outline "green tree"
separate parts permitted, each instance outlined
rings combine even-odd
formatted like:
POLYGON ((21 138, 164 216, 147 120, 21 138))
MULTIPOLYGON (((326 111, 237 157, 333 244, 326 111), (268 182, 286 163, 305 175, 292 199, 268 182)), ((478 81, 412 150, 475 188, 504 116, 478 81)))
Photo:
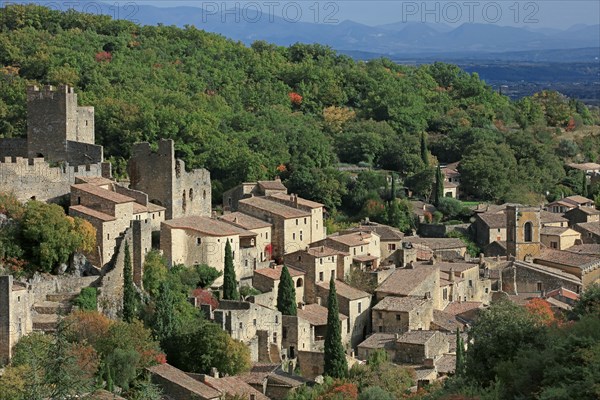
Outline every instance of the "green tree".
POLYGON ((126 241, 124 248, 124 264, 123 277, 124 281, 123 292, 123 311, 122 309, 123 320, 127 322, 132 322, 137 315, 138 301, 138 295, 133 280, 133 273, 131 259, 131 255, 128 241, 126 241))
POLYGON ((229 240, 228 239, 225 248, 224 274, 223 293, 223 299, 228 300, 239 300, 239 294, 237 288, 237 281, 233 261, 233 257, 231 247, 229 240))
POLYGON ((167 279, 168 269, 167 261, 157 250, 151 250, 146 256, 143 267, 143 282, 144 290, 154 297, 156 297, 159 293, 159 285, 167 279))
POLYGON ((589 286, 584 290, 579 299, 573 308, 572 313, 573 318, 580 318, 586 315, 600 315, 600 284, 595 283, 589 286))
POLYGON ((588 197, 588 190, 587 177, 585 171, 582 171, 582 184, 581 182, 582 190, 581 195, 584 197, 588 197))
POLYGON ((441 170, 441 166, 438 164, 436 171, 435 179, 434 196, 434 204, 437 208, 440 204, 440 200, 444 197, 444 178, 441 170))
POLYGON ((377 386, 371 386, 362 391, 359 395, 358 400, 393 400, 396 398, 392 394, 377 386))
POLYGON ((297 310, 295 286, 288 269, 286 265, 283 265, 280 280, 278 287, 277 302, 277 309, 284 315, 296 316, 297 310))
POLYGON ((334 278, 332 277, 330 281, 328 300, 327 332, 325 337, 324 370, 325 375, 335 378, 343 378, 347 376, 348 372, 348 367, 345 353, 341 339, 341 329, 338 304, 334 278))
POLYGON ((455 374, 458 376, 462 376, 464 373, 465 360, 464 349, 464 343, 459 330, 457 327, 456 332, 456 359, 455 374))
POLYGON ((97 311, 97 288, 91 287, 81 288, 80 294, 74 299, 73 303, 82 310, 89 311, 97 311))
POLYGON ((159 287, 159 293, 156 299, 154 315, 154 320, 152 327, 155 338, 161 343, 163 343, 171 337, 176 332, 177 326, 176 305, 177 299, 175 294, 171 289, 168 282, 163 282, 159 287))
POLYGON ((426 167, 429 166, 429 150, 428 150, 426 134, 425 133, 421 133, 420 138, 420 148, 421 160, 426 167))

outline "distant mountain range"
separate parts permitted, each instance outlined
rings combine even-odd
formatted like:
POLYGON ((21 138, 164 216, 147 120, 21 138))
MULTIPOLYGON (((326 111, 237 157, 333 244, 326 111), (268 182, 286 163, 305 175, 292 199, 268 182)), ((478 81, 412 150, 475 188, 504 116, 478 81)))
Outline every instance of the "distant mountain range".
MULTIPOLYGON (((176 7, 162 8, 146 5, 136 5, 136 9, 122 5, 118 12, 119 17, 147 25, 159 24, 180 26, 193 25, 200 29, 221 34, 232 39, 248 44, 260 40, 286 46, 299 42, 306 43, 320 43, 350 54, 366 54, 385 55, 394 58, 416 54, 430 55, 459 52, 464 55, 499 52, 534 51, 554 49, 600 48, 600 25, 576 25, 566 30, 559 30, 551 28, 510 27, 493 24, 468 23, 455 27, 440 23, 401 22, 377 26, 370 26, 347 20, 337 24, 299 22, 293 23, 277 16, 252 14, 251 10, 229 14, 193 7, 176 7)), ((105 14, 114 16, 116 12, 113 5, 94 2, 101 5, 105 14)))

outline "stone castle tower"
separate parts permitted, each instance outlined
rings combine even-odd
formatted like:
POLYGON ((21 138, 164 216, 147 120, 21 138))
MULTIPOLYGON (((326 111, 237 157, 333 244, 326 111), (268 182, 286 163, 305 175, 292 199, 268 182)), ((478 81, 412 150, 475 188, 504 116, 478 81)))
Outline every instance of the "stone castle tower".
POLYGON ((27 140, 28 158, 44 157, 49 162, 68 162, 72 165, 93 163, 101 161, 94 153, 85 163, 85 158, 78 160, 83 162, 73 162, 80 157, 73 154, 81 150, 85 151, 84 145, 91 145, 92 151, 88 149, 88 153, 97 152, 94 143, 95 139, 94 128, 94 107, 80 107, 77 103, 77 95, 72 87, 61 85, 56 88, 52 86, 45 86, 41 89, 35 85, 27 88, 27 140))
POLYGON ((539 208, 533 207, 508 206, 506 210, 507 224, 507 252, 508 256, 514 256, 516 260, 523 261, 527 258, 539 255, 541 247, 540 233, 541 229, 540 212, 539 208))
POLYGON ((174 144, 173 140, 162 139, 159 143, 157 152, 153 152, 148 142, 138 143, 133 146, 132 155, 128 164, 128 172, 130 179, 130 188, 147 193, 149 201, 162 206, 166 208, 165 214, 166 220, 187 216, 211 216, 211 186, 210 173, 205 169, 197 169, 189 172, 185 171, 185 163, 181 160, 175 158, 174 144))

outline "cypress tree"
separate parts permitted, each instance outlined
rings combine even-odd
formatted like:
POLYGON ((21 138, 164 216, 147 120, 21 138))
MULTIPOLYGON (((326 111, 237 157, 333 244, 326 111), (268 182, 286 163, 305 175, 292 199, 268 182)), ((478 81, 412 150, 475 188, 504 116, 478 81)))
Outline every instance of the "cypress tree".
POLYGON ((332 277, 330 281, 330 285, 328 301, 327 333, 326 333, 324 349, 324 374, 333 378, 342 378, 346 377, 348 370, 346 356, 341 339, 341 330, 337 297, 334 278, 332 277))
POLYGON ((137 306, 137 293, 133 281, 133 275, 131 257, 128 240, 125 242, 124 267, 123 274, 124 278, 123 307, 123 320, 129 323, 132 322, 136 314, 137 306))
POLYGON ((228 239, 225 248, 224 274, 223 293, 223 299, 228 300, 239 300, 239 294, 237 288, 237 283, 233 261, 233 258, 231 246, 228 239))
POLYGON ((159 293, 156 302, 156 306, 154 318, 154 322, 152 328, 155 338, 164 346, 165 342, 175 333, 176 327, 175 312, 177 299, 167 282, 162 282, 159 287, 159 293))
POLYGON ((461 336, 458 327, 456 330, 456 358, 455 375, 458 376, 462 375, 464 371, 465 362, 464 347, 464 343, 461 336))
POLYGON ((582 175, 583 176, 582 183, 582 195, 583 197, 587 197, 588 195, 587 179, 585 171, 581 171, 583 172, 582 175))
POLYGON ((396 199, 396 186, 395 179, 395 175, 392 171, 391 176, 391 184, 390 199, 391 201, 395 201, 396 199))
POLYGON ((444 183, 444 178, 441 169, 440 165, 438 164, 436 171, 435 179, 434 198, 434 204, 436 207, 439 206, 440 201, 443 197, 444 183))
POLYGON ((288 269, 285 264, 282 269, 280 280, 278 287, 277 304, 277 309, 284 315, 296 316, 297 314, 296 294, 294 284, 288 269))
POLYGON ((426 167, 429 167, 429 154, 426 141, 426 137, 425 133, 422 133, 420 139, 420 144, 421 158, 426 167))

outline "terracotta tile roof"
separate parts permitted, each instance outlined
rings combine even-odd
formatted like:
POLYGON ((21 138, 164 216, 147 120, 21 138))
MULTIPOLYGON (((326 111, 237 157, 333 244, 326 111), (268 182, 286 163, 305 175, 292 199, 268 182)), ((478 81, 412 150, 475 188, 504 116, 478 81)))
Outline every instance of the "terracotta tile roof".
POLYGON ((355 232, 341 235, 336 235, 327 237, 327 239, 331 240, 344 245, 351 247, 357 246, 364 245, 369 243, 372 236, 372 234, 368 232, 355 232))
MULTIPOLYGON (((310 208, 320 208, 324 206, 322 203, 320 203, 302 198, 300 197, 296 197, 299 206, 302 206, 310 208)), ((271 197, 280 200, 287 202, 293 202, 296 200, 292 200, 291 195, 286 194, 282 193, 275 193, 268 196, 267 198, 271 197)))
POLYGON ((506 215, 504 211, 499 213, 487 212, 478 214, 477 217, 479 219, 487 226, 491 229, 506 228, 507 226, 507 219, 506 215))
POLYGON ((435 365, 438 372, 445 374, 454 373, 456 366, 456 355, 449 354, 445 354, 434 362, 435 365))
POLYGON ((257 181, 257 183, 262 189, 271 190, 283 190, 287 191, 287 188, 282 184, 281 180, 277 179, 276 180, 264 181, 257 181))
POLYGON ((243 373, 236 376, 240 379, 249 384, 262 385, 269 375, 275 371, 281 364, 265 363, 254 363, 251 368, 249 372, 243 373))
POLYGON ((562 287, 559 288, 546 293, 546 297, 550 297, 559 296, 565 297, 575 301, 579 300, 579 294, 577 294, 577 293, 562 287))
POLYGON ((356 255, 358 256, 353 256, 353 261, 356 261, 360 263, 366 262, 378 260, 377 259, 380 257, 368 255, 356 255))
POLYGON ((581 269, 585 269, 596 264, 600 264, 600 259, 596 256, 552 249, 548 248, 543 248, 539 255, 534 258, 534 262, 540 263, 545 262, 580 268, 581 269))
MULTIPOLYGON (((312 325, 317 326, 322 326, 327 325, 327 316, 328 312, 327 308, 317 304, 307 304, 302 308, 298 308, 297 312, 297 316, 307 321, 312 325)), ((339 316, 340 320, 344 320, 348 319, 348 317, 340 313, 339 316)))
POLYGON ((395 228, 386 225, 369 222, 368 224, 363 224, 357 227, 352 228, 347 231, 354 231, 373 232, 377 233, 382 241, 398 241, 404 239, 404 233, 395 228))
POLYGON ((472 302, 468 301, 466 302, 453 302, 448 304, 444 310, 445 313, 456 316, 470 311, 479 309, 484 304, 481 302, 472 302))
POLYGON ((417 287, 425 281, 433 278, 437 270, 434 268, 424 268, 408 269, 398 269, 391 274, 376 290, 376 292, 384 293, 402 296, 412 295, 416 287, 417 287))
POLYGON ((434 207, 433 205, 416 200, 414 201, 410 201, 411 204, 413 208, 413 213, 420 216, 423 216, 425 212, 427 212, 432 213, 436 211, 435 205, 434 207))
POLYGON ((378 303, 372 308, 375 311, 407 312, 409 312, 431 301, 422 297, 410 296, 405 297, 387 296, 378 303))
POLYGON ((575 245, 565 250, 566 251, 580 254, 584 254, 600 256, 600 244, 583 244, 579 245, 575 245))
POLYGON ((580 233, 571 229, 567 227, 559 227, 548 226, 541 228, 540 233, 542 235, 563 236, 563 235, 568 236, 580 236, 580 233))
POLYGON ((148 207, 136 202, 134 202, 133 205, 133 214, 136 214, 148 212, 148 207))
POLYGON ((264 228, 273 226, 270 223, 240 212, 234 212, 221 216, 219 219, 229 223, 240 228, 248 230, 264 228))
POLYGON ((220 399, 221 393, 209 386, 189 376, 184 372, 168 364, 159 364, 146 369, 151 373, 156 375, 198 395, 203 399, 220 399))
POLYGON ((433 310, 433 323, 439 327, 449 332, 455 332, 457 328, 462 331, 463 329, 463 324, 458 321, 457 320, 455 315, 439 310, 433 310))
POLYGON ((405 241, 413 243, 426 245, 428 247, 432 250, 457 249, 462 248, 466 248, 465 243, 461 239, 457 238, 428 238, 414 237, 405 238, 405 241))
POLYGON ((600 222, 596 221, 592 222, 582 223, 577 223, 575 226, 581 229, 592 233, 596 235, 600 235, 600 222))
POLYGON ((404 333, 397 339, 397 343, 416 344, 424 344, 428 342, 438 331, 424 330, 419 330, 415 331, 409 331, 404 333))
POLYGON ((204 305, 211 305, 216 310, 219 306, 219 302, 215 297, 212 292, 201 288, 197 288, 191 292, 190 296, 196 299, 197 304, 204 305))
POLYGON ((443 183, 443 187, 446 188, 456 188, 459 186, 456 184, 451 182, 445 181, 443 183))
POLYGON ((123 195, 119 193, 108 190, 91 184, 85 183, 80 184, 76 184, 71 186, 72 190, 74 188, 115 203, 119 204, 123 203, 134 202, 134 199, 128 196, 123 195))
POLYGON ((76 179, 76 183, 87 183, 92 185, 99 186, 111 185, 112 184, 116 182, 112 180, 107 178, 102 177, 86 176, 76 176, 75 179, 76 179))
POLYGON ((580 204, 593 203, 593 200, 579 195, 572 195, 574 196, 569 196, 562 199, 563 200, 569 202, 569 203, 578 205, 580 204))
POLYGON ((241 236, 256 236, 256 234, 240 228, 238 228, 228 223, 213 218, 196 216, 187 216, 166 221, 162 223, 174 229, 182 229, 194 231, 202 235, 219 237, 240 235, 241 236))
POLYGON ((108 214, 80 205, 79 205, 69 207, 69 212, 74 211, 78 214, 82 214, 87 216, 104 222, 115 221, 116 218, 108 214))
POLYGON ((246 204, 254 208, 274 214, 283 217, 284 219, 288 219, 306 217, 312 215, 308 211, 288 206, 277 202, 278 201, 269 200, 268 197, 253 197, 245 199, 239 201, 240 204, 246 204))
POLYGON ((166 210, 166 208, 162 206, 152 203, 148 202, 148 206, 147 207, 149 212, 155 212, 162 211, 166 210))
MULTIPOLYGON (((353 287, 340 280, 335 281, 337 295, 350 300, 355 300, 370 297, 370 294, 359 289, 353 287)), ((329 283, 321 282, 316 284, 324 289, 329 293, 329 283)))
POLYGON ((344 252, 325 246, 318 246, 316 247, 312 247, 308 249, 307 253, 317 258, 326 257, 337 255, 346 255, 349 253, 344 252))
MULTIPOLYGON (((283 266, 280 265, 273 268, 270 267, 256 270, 255 269, 254 274, 258 274, 264 276, 273 280, 279 280, 282 272, 283 266)), ((292 268, 288 266, 288 270, 291 276, 291 277, 304 276, 305 273, 296 269, 292 268)))
POLYGON ((570 221, 569 220, 558 213, 553 213, 545 210, 541 210, 540 213, 540 221, 542 224, 555 223, 560 222, 567 223, 570 221))
POLYGON ((250 399, 250 395, 253 394, 256 400, 271 400, 261 392, 258 391, 238 377, 234 376, 230 376, 215 378, 204 374, 203 379, 203 383, 217 390, 221 393, 250 399))
POLYGON ((471 263, 462 261, 464 262, 436 262, 433 266, 427 262, 420 262, 416 263, 417 268, 427 268, 436 267, 443 271, 448 272, 452 269, 455 274, 469 270, 475 268, 479 268, 479 263, 471 263))
POLYGON ((284 371, 279 367, 269 375, 269 380, 274 380, 278 383, 283 384, 288 387, 294 388, 311 382, 310 380, 302 377, 298 375, 288 373, 284 371))
MULTIPOLYGON (((573 283, 577 284, 581 284, 581 279, 577 276, 554 267, 543 265, 539 263, 531 263, 518 261, 514 261, 513 265, 523 268, 530 269, 547 274, 556 276, 562 279, 568 280, 573 283)), ((540 262, 544 262, 544 260, 540 260, 540 262)))
POLYGON ((376 349, 384 348, 386 349, 390 349, 394 348, 396 339, 396 334, 378 333, 374 333, 358 345, 359 348, 376 349))

